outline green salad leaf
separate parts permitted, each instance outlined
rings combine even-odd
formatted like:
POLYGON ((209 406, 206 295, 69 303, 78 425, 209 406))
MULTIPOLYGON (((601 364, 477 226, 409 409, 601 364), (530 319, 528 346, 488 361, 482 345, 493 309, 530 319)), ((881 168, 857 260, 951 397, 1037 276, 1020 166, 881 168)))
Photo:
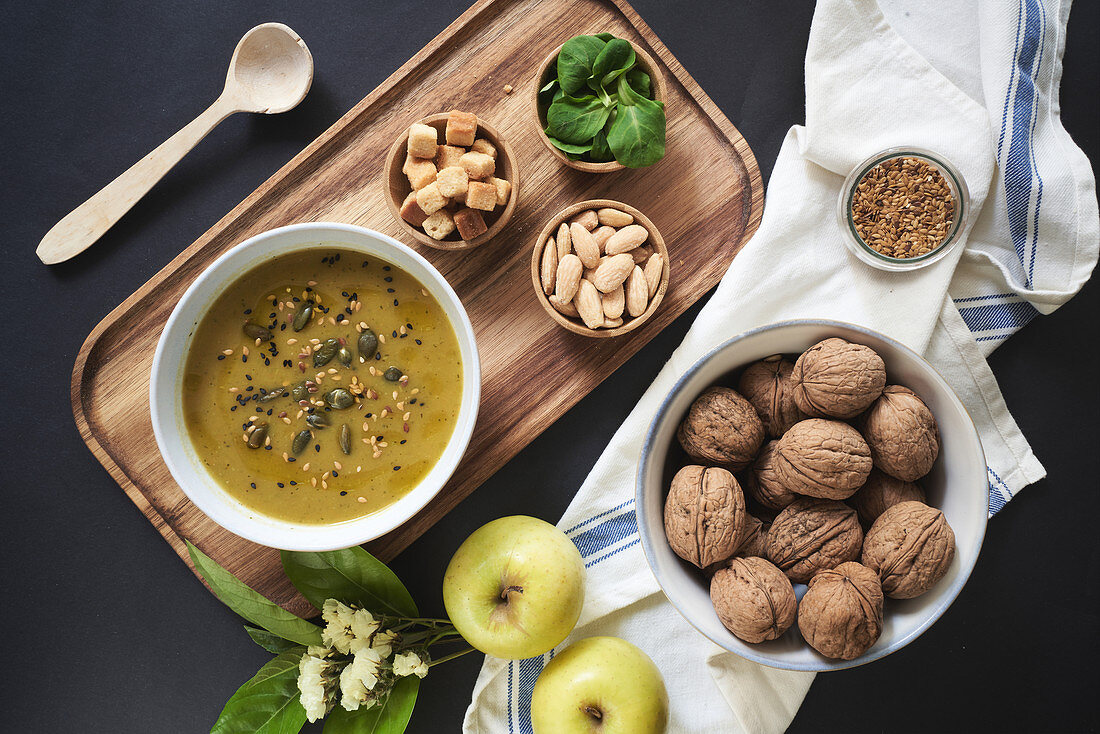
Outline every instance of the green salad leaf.
POLYGON ((244 625, 245 630, 252 640, 267 651, 277 655, 292 649, 305 650, 301 646, 271 633, 266 630, 248 625, 244 625))
POLYGON ((592 147, 592 143, 577 145, 563 142, 548 134, 547 136, 552 144, 557 148, 568 154, 580 155, 589 151, 592 147))
POLYGON ((634 168, 647 166, 657 162, 664 156, 666 119, 662 103, 650 100, 633 91, 625 77, 620 77, 618 83, 618 103, 616 116, 607 133, 607 142, 617 161, 625 166, 634 168))
POLYGON ((211 730, 211 734, 297 734, 306 722, 306 712, 300 702, 298 685, 299 665, 304 649, 297 647, 279 655, 266 664, 229 699, 211 730))
POLYGON ((606 90, 621 75, 634 67, 636 60, 636 53, 632 45, 628 41, 617 38, 607 42, 593 63, 592 75, 588 82, 589 86, 597 91, 606 90))
POLYGON ((653 99, 650 76, 639 68, 634 68, 626 72, 626 79, 631 88, 640 95, 648 99, 653 99))
POLYGON ((354 604, 373 613, 404 617, 417 617, 417 607, 405 586, 389 568, 360 546, 354 546, 345 550, 317 552, 280 551, 285 573, 295 587, 317 608, 321 608, 327 598, 335 598, 347 604, 354 604))
POLYGON ((415 705, 420 679, 414 675, 400 678, 384 701, 378 706, 350 713, 338 705, 326 716, 323 730, 324 734, 403 734, 411 717, 415 705))
POLYGON ((601 129, 593 139, 591 147, 588 152, 591 159, 595 162, 609 162, 615 160, 614 155, 608 145, 606 132, 601 129))
POLYGON ((611 108, 592 94, 579 98, 566 95, 551 104, 547 112, 547 134, 563 142, 579 145, 590 141, 606 124, 611 108))
POLYGON ((231 609, 245 619, 282 638, 303 645, 321 645, 321 628, 285 610, 250 588, 187 541, 187 547, 195 567, 217 597, 231 609))
POLYGON ((606 44, 604 40, 595 36, 579 35, 568 40, 562 47, 557 59, 557 77, 561 87, 567 95, 574 95, 585 87, 592 74, 592 68, 596 59, 606 44))

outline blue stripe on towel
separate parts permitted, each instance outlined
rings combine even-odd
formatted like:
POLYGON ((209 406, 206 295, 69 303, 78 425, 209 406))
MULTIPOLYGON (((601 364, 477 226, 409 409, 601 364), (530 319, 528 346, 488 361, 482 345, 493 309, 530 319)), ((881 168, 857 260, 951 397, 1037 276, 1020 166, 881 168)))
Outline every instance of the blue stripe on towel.
POLYGON ((635 513, 632 509, 624 513, 606 520, 595 526, 576 535, 572 539, 584 559, 588 558, 621 541, 638 533, 637 521, 635 513))
POLYGON ((1007 329, 1018 329, 1034 318, 1039 313, 1028 301, 1019 301, 1012 303, 1002 303, 960 308, 959 313, 971 332, 1007 329))
POLYGON ((1009 84, 1007 85, 1003 110, 1001 128, 997 147, 998 159, 1002 150, 1006 129, 1009 105, 1013 83, 1015 79, 1019 50, 1020 36, 1023 14, 1023 4, 1021 0, 1018 6, 1018 13, 1015 45, 1009 84))
POLYGON ((572 533, 584 526, 598 519, 606 516, 624 508, 634 502, 634 498, 632 498, 609 510, 602 512, 590 517, 574 526, 564 531, 567 535, 572 533))

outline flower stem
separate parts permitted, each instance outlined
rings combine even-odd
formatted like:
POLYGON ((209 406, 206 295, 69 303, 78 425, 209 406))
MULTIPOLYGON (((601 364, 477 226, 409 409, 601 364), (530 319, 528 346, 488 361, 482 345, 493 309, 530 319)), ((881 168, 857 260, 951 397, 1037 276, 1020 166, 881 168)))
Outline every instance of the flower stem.
POLYGON ((428 666, 429 668, 436 665, 462 656, 475 650, 472 646, 459 651, 431 661, 428 666))

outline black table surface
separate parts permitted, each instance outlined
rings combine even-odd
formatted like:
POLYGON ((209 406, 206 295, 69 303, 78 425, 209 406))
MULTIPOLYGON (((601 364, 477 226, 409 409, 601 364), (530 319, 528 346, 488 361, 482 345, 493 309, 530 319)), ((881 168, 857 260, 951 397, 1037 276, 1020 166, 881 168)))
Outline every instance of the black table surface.
MULTIPOLYGON (((69 398, 70 373, 77 350, 97 322, 465 10, 462 0, 188 2, 39 1, 5 5, 0 62, 4 225, 3 253, 10 291, 1 297, 9 406, 3 417, 4 472, 0 543, 6 657, 0 730, 16 732, 196 732, 208 730, 227 698, 268 656, 244 635, 239 620, 202 586, 86 449, 74 427, 69 398), (287 23, 305 38, 317 63, 313 89, 299 109, 277 116, 236 116, 224 122, 88 253, 55 268, 38 263, 33 249, 52 224, 201 111, 219 92, 232 48, 245 29, 270 19, 287 23)), ((966 588, 940 621, 910 646, 875 664, 817 678, 790 731, 1096 730, 1093 674, 1098 660, 1098 557, 1094 522, 1100 510, 1096 375, 1099 289, 1093 282, 1057 313, 1034 320, 990 358, 1011 410, 1049 473, 991 521, 981 556, 966 588)), ((636 0, 635 8, 750 142, 766 180, 787 128, 803 120, 803 57, 813 9, 809 2, 636 0)), ((684 315, 528 447, 392 563, 427 612, 442 612, 440 581, 449 556, 465 536, 495 516, 523 513, 556 521, 614 431, 682 338, 699 307, 684 315)), ((1094 162, 1100 160, 1100 5, 1079 1, 1069 21, 1061 99, 1063 123, 1094 162)), ((481 660, 469 655, 437 669, 424 681, 410 732, 458 731, 481 660)))

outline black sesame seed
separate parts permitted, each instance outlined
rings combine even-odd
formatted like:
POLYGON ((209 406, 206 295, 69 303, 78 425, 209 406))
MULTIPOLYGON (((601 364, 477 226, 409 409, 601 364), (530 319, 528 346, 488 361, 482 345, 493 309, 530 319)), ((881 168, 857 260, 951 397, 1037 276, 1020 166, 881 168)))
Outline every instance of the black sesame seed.
POLYGON ((255 484, 257 483, 253 482, 250 484, 251 488, 255 489, 257 485, 255 484))
POLYGON ((341 491, 340 494, 340 496, 346 496, 347 492, 345 491, 341 491))
POLYGON ((417 345, 422 345, 422 341, 420 339, 416 339, 414 340, 417 345))
POLYGON ((393 304, 395 307, 399 305, 399 303, 398 299, 395 298, 393 302, 393 304))
POLYGON ((288 462, 292 462, 296 461, 296 458, 294 457, 289 457, 287 458, 288 462))
POLYGON ((244 315, 249 315, 252 313, 252 309, 247 309, 244 311, 244 315))
POLYGON ((400 470, 401 467, 398 465, 393 467, 393 470, 396 471, 400 470))
POLYGON ((225 359, 225 355, 218 355, 217 358, 220 361, 225 359))
POLYGON ((393 281, 393 277, 391 276, 386 276, 384 279, 384 281, 388 283, 393 281))
POLYGON ((391 269, 392 268, 388 265, 382 267, 382 269, 387 272, 389 272, 391 269))
POLYGON ((292 480, 288 483, 292 486, 296 486, 297 484, 297 482, 292 480))
POLYGON ((284 483, 280 482, 278 482, 277 485, 280 488, 284 488, 284 483))
POLYGON ((387 288, 387 293, 391 293, 389 294, 395 293, 395 289, 391 288, 387 288))
POLYGON ((333 470, 332 473, 332 477, 335 478, 339 476, 338 472, 335 470, 333 470))

